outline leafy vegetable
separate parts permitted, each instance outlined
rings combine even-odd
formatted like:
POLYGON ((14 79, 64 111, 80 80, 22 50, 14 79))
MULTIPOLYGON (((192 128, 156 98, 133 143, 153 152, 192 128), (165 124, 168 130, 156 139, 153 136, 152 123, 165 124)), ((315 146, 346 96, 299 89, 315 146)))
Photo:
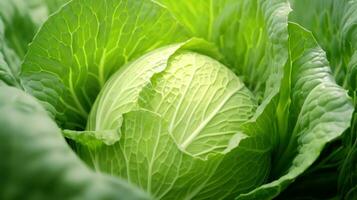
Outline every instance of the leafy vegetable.
POLYGON ((295 191, 294 180, 309 183, 308 173, 315 177, 314 169, 332 158, 341 156, 340 152, 346 152, 339 176, 341 196, 352 199, 356 191, 354 186, 356 151, 356 116, 353 110, 356 105, 356 51, 354 1, 313 1, 305 15, 304 10, 308 2, 296 1, 276 0, 212 0, 182 1, 164 0, 111 0, 105 1, 87 0, 25 1, 17 0, 11 3, 0 2, 12 9, 0 9, 1 18, 4 25, 0 25, 0 111, 9 114, 0 117, 0 139, 7 144, 1 147, 5 163, 0 165, 0 170, 5 181, 0 188, 3 199, 31 198, 40 199, 58 198, 79 199, 257 199, 291 198, 295 191), (343 135, 344 151, 330 147, 343 135), (21 37, 25 32, 18 31, 18 24, 24 24, 31 34, 21 37), (30 177, 39 176, 38 184, 32 185, 30 177), (326 30, 320 28, 320 23, 326 23, 326 30), (17 173, 23 162, 26 168, 17 173))

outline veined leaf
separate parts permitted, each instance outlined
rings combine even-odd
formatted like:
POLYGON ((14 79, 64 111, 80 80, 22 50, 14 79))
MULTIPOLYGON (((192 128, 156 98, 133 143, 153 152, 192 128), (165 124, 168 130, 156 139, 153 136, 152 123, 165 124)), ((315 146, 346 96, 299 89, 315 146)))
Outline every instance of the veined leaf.
POLYGON ((180 41, 183 35, 177 23, 166 10, 157 4, 150 1, 131 1, 127 0, 113 1, 78 0, 70 2, 54 15, 44 24, 31 45, 22 67, 21 79, 26 91, 38 98, 61 126, 68 129, 84 129, 86 120, 91 107, 102 86, 111 75, 125 64, 144 53, 174 41, 180 41))

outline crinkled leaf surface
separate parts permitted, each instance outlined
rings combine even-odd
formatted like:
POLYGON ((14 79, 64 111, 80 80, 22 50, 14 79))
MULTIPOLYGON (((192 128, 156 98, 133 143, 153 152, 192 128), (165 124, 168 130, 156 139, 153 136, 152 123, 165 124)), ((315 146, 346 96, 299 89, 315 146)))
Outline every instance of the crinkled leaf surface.
POLYGON ((87 129, 90 130, 98 130, 111 129, 119 127, 121 122, 120 119, 122 114, 130 111, 138 106, 139 96, 143 88, 150 83, 152 76, 165 70, 169 64, 169 59, 176 51, 185 49, 194 50, 219 58, 219 54, 216 50, 215 47, 208 43, 198 39, 192 39, 183 43, 173 44, 169 46, 158 49, 142 56, 138 59, 128 64, 113 75, 111 79, 107 81, 105 89, 103 88, 97 99, 98 99, 92 109, 91 114, 88 120, 87 129))
POLYGON ((239 130, 240 125, 250 119, 254 113, 256 107, 254 97, 241 81, 226 67, 215 60, 203 55, 192 52, 182 52, 170 57, 171 61, 168 66, 162 73, 156 74, 152 77, 150 85, 144 88, 140 96, 140 107, 158 113, 170 123, 169 128, 170 133, 173 137, 181 150, 195 156, 204 158, 211 153, 223 152, 227 147, 229 141, 239 130))
POLYGON ((199 40, 191 40, 185 43, 173 45, 159 49, 141 57, 112 76, 98 98, 96 105, 92 110, 88 125, 88 130, 108 130, 120 127, 122 114, 134 109, 138 106, 157 113, 170 122, 170 133, 183 151, 203 156, 208 153, 215 151, 220 152, 224 150, 229 140, 238 130, 239 125, 247 120, 253 115, 255 108, 254 97, 239 79, 227 68, 212 58, 193 51, 204 52, 209 52, 212 47, 199 40), (206 153, 201 150, 209 147, 206 153))
MULTIPOLYGON (((327 56, 336 79, 339 84, 349 91, 350 96, 356 101, 356 75, 357 41, 357 1, 353 0, 349 0, 335 1, 331 0, 323 1, 303 1, 291 1, 294 11, 291 16, 291 20, 295 21, 312 31, 315 37, 324 50, 327 52, 327 56), (309 6, 306 6, 308 2, 309 6)), ((354 119, 351 124, 351 129, 345 133, 342 142, 341 148, 337 148, 332 154, 342 149, 346 154, 340 156, 339 160, 332 160, 328 163, 336 163, 341 162, 338 166, 340 173, 338 183, 340 196, 347 195, 350 187, 353 191, 353 188, 357 183, 356 173, 357 175, 357 168, 352 166, 355 164, 354 159, 357 146, 353 144, 357 143, 355 135, 356 120, 354 119)), ((335 173, 336 168, 331 168, 332 173, 335 173)), ((357 107, 355 103, 355 110, 357 107)))
MULTIPOLYGON (((337 85, 334 81, 323 50, 318 46, 311 33, 305 30, 298 25, 294 24, 289 24, 289 47, 290 61, 286 66, 287 70, 284 79, 289 79, 292 85, 284 85, 281 92, 290 92, 291 106, 288 115, 288 130, 291 134, 287 137, 281 137, 286 141, 279 141, 287 144, 283 152, 274 163, 271 176, 276 178, 272 182, 265 184, 246 194, 239 196, 238 199, 271 199, 275 197, 289 184, 315 161, 326 143, 335 139, 341 135, 349 126, 353 109, 348 97, 347 92, 337 85)), ((286 134, 279 132, 280 136, 286 134)))

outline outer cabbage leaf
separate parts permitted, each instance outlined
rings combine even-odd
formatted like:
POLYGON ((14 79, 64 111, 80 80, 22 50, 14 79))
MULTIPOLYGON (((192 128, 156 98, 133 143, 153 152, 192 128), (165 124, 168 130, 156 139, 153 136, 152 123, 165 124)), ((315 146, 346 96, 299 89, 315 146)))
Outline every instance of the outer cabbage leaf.
POLYGON ((316 160, 326 143, 330 142, 340 136, 349 126, 353 109, 346 91, 341 88, 335 83, 323 50, 318 46, 311 33, 305 30, 298 25, 294 24, 289 24, 289 46, 290 62, 287 63, 283 82, 290 83, 283 85, 280 95, 280 100, 286 101, 284 94, 288 94, 288 101, 292 101, 287 114, 287 132, 280 132, 280 143, 285 144, 281 154, 273 160, 274 164, 270 175, 273 181, 262 186, 246 194, 239 196, 238 199, 271 199, 275 197, 292 182, 295 178, 301 174, 316 160))
MULTIPOLYGON (((329 0, 325 1, 319 0, 314 1, 294 0, 292 4, 294 11, 290 17, 290 19, 299 23, 313 32, 314 36, 325 51, 327 51, 327 57, 331 65, 335 77, 338 83, 349 91, 350 96, 356 101, 355 88, 356 90, 356 84, 357 46, 357 1, 353 0, 343 0, 339 1, 329 0)), ((357 147, 354 143, 357 143, 354 127, 357 126, 355 116, 351 124, 351 129, 345 133, 341 141, 337 141, 331 145, 328 155, 308 171, 313 171, 316 175, 323 170, 332 172, 328 176, 336 175, 336 170, 341 171, 338 180, 340 198, 348 198, 343 196, 348 194, 349 187, 354 191, 354 187, 357 183, 357 168, 353 167, 355 162, 353 159, 356 155, 357 147)), ((336 185, 338 181, 334 180, 330 185, 336 185)), ((326 187, 322 186, 323 190, 326 187)))
POLYGON ((43 107, 32 97, 18 89, 6 86, 0 86, 0 112, 7 114, 0 116, 0 139, 2 144, 0 146, 0 156, 3 161, 0 164, 0 198, 3 199, 106 199, 150 199, 144 193, 122 180, 104 175, 97 174, 89 170, 76 156, 63 138, 59 129, 56 124, 47 114, 43 107))
POLYGON ((68 3, 58 12, 49 18, 36 36, 25 59, 21 75, 21 79, 26 91, 38 98, 61 126, 70 129, 84 129, 87 116, 92 105, 99 91, 111 74, 128 62, 144 53, 174 41, 180 41, 183 35, 175 19, 164 9, 156 3, 149 1, 131 1, 127 0, 111 1, 78 0, 68 3))

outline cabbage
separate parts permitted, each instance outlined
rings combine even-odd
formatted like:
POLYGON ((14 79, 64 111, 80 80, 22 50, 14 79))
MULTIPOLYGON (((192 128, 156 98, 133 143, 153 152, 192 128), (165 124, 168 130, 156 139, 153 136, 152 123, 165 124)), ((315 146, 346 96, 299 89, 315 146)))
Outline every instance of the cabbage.
MULTIPOLYGON (((293 181, 302 179, 309 183, 307 176, 324 167, 326 146, 344 137, 353 142, 340 171, 340 183, 349 183, 339 191, 352 191, 346 197, 352 197, 354 149, 355 99, 355 33, 354 1, 345 1, 332 13, 316 0, 306 12, 303 1, 271 0, 199 0, 193 1, 153 0, 87 0, 57 1, 35 0, 29 1, 18 0, 0 3, 0 56, 0 111, 8 114, 0 116, 0 138, 6 145, 0 146, 4 162, 0 164, 0 175, 5 178, 0 184, 0 199, 246 199, 290 199, 296 191, 293 181), (335 28, 322 31, 317 24, 326 21, 333 28, 337 20, 342 30, 335 28), (26 24, 27 37, 21 37, 25 32, 17 29, 16 20, 26 24), (333 18, 318 15, 312 10, 321 9, 333 18), (33 181, 32 176, 40 177, 33 181)), ((327 160, 339 153, 338 149, 327 155, 327 160)))

